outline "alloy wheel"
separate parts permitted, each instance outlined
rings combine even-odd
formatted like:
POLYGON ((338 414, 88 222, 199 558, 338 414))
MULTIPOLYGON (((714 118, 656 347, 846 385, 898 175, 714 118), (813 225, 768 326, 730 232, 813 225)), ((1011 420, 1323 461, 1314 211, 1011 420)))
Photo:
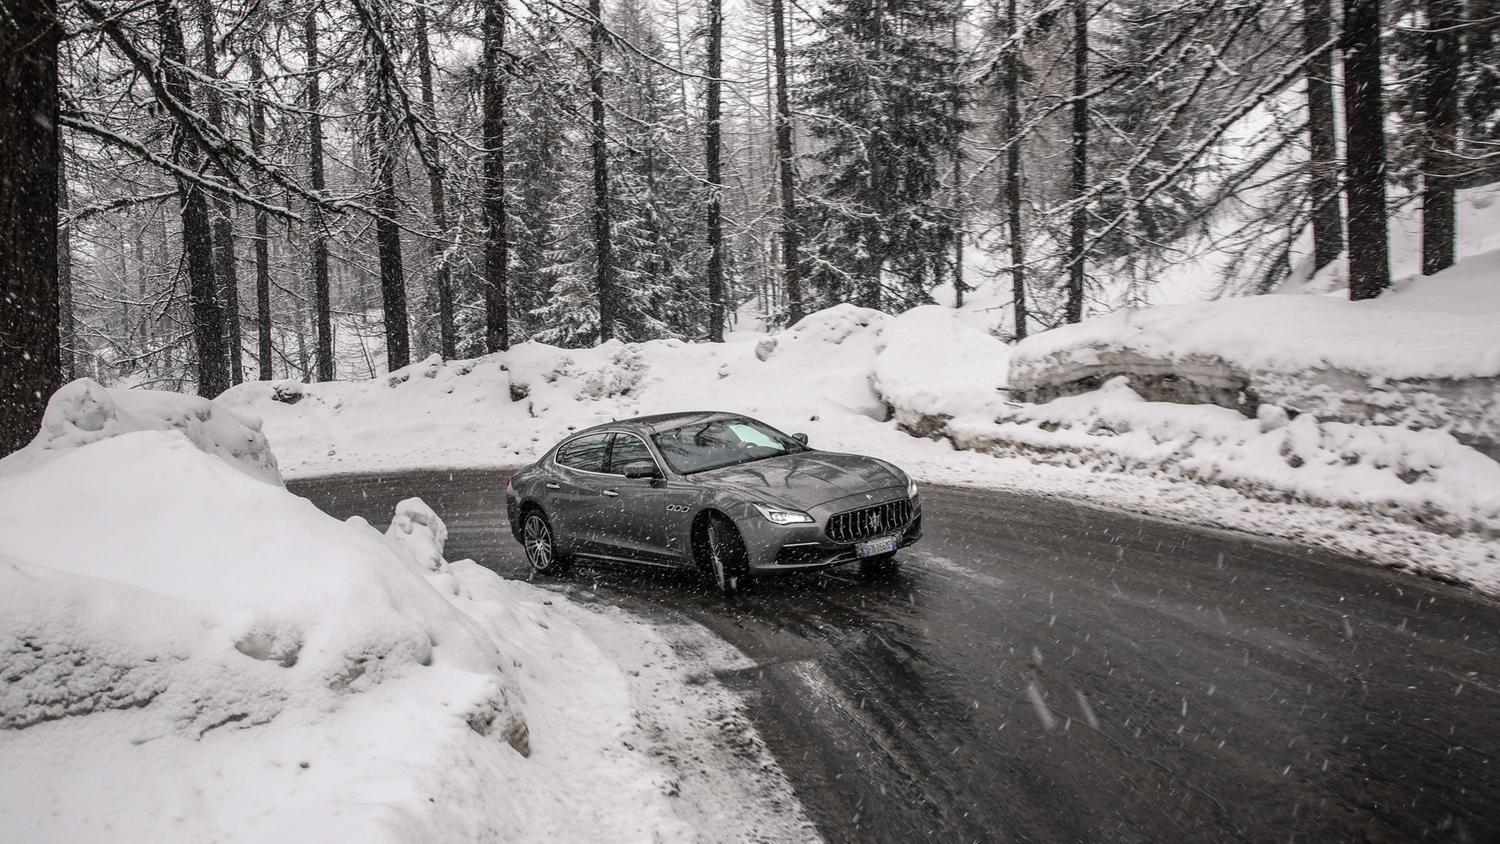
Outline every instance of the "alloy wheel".
POLYGON ((523 540, 528 560, 533 570, 539 572, 549 571, 554 565, 556 558, 551 529, 546 520, 539 513, 532 513, 527 517, 523 530, 523 540))

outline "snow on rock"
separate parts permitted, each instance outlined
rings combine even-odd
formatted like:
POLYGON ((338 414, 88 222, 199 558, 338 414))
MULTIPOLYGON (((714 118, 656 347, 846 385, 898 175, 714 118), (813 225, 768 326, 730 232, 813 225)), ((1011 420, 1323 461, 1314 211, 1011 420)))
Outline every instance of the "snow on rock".
POLYGON ((923 437, 937 432, 948 418, 977 414, 992 417, 1003 404, 1009 347, 997 338, 961 320, 954 309, 933 305, 914 308, 886 322, 881 329, 873 371, 873 386, 885 402, 892 406, 896 423, 909 432, 923 437))
MULTIPOLYGON (((11 841, 119 838, 159 840, 689 840, 698 831, 680 815, 672 773, 653 754, 635 714, 649 708, 690 736, 706 713, 731 711, 726 691, 672 695, 688 674, 645 627, 599 617, 525 584, 510 583, 469 561, 444 561, 442 519, 417 498, 402 501, 385 536, 358 518, 340 523, 284 489, 269 451, 251 423, 213 402, 169 394, 107 390, 77 381, 55 396, 38 441, 0 466, 0 787, 0 827, 11 841), (639 687, 624 658, 655 666, 650 690, 639 687)), ((782 835, 805 821, 768 757, 755 767, 767 797, 727 773, 721 784, 750 814, 720 821, 724 838, 782 835), (792 808, 775 815, 764 804, 774 796, 792 808)), ((426 384, 463 377, 443 365, 426 384)))
POLYGON ((1356 510, 1412 523, 1427 529, 1500 537, 1500 465, 1461 443, 1448 432, 1320 421, 1306 414, 1291 418, 1283 408, 1262 404, 1256 419, 1213 405, 1188 406, 1143 400, 1120 376, 1091 392, 1038 405, 1012 404, 992 422, 964 420, 949 424, 948 433, 959 447, 1089 469, 1152 474, 1228 487, 1267 501, 1292 501, 1356 510))
POLYGON ((1011 358, 1010 383, 1017 396, 1039 401, 1092 389, 1109 378, 1124 373, 1149 397, 1183 401, 1207 401, 1252 412, 1261 401, 1341 421, 1447 429, 1488 449, 1500 440, 1500 277, 1500 250, 1469 257, 1436 276, 1404 278, 1389 292, 1373 300, 1350 302, 1342 295, 1271 295, 1126 311, 1043 332, 1017 344, 1011 358))
POLYGON ((169 430, 180 432, 197 448, 220 459, 251 477, 280 486, 282 479, 257 417, 207 399, 170 392, 107 388, 86 377, 72 382, 54 392, 44 413, 40 432, 28 446, 0 461, 0 476, 25 471, 71 450, 98 441, 136 431, 169 430))

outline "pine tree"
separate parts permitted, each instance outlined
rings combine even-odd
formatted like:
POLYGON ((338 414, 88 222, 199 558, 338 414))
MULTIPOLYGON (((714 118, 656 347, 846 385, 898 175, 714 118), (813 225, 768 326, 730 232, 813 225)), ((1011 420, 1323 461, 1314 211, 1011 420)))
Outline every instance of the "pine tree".
POLYGON ((511 262, 509 286, 513 306, 512 321, 520 338, 529 338, 550 327, 541 319, 567 264, 558 258, 588 246, 571 240, 567 219, 566 193, 579 186, 568 184, 569 171, 576 172, 577 161, 568 159, 568 150, 576 146, 576 137, 570 137, 566 116, 569 103, 581 100, 582 85, 567 64, 570 49, 555 20, 543 9, 544 15, 531 21, 531 50, 523 56, 520 78, 513 83, 515 108, 507 138, 511 145, 508 171, 514 178, 516 202, 509 229, 511 262))
POLYGON ((817 266, 809 279, 823 304, 853 300, 866 307, 903 309, 928 301, 933 280, 930 256, 945 252, 952 239, 953 215, 941 202, 942 165, 962 128, 955 106, 963 96, 955 81, 957 58, 947 41, 955 6, 943 0, 830 0, 819 20, 824 35, 805 50, 809 78, 805 97, 813 136, 823 144, 816 157, 824 172, 817 178, 815 204, 808 216, 816 231, 817 266))

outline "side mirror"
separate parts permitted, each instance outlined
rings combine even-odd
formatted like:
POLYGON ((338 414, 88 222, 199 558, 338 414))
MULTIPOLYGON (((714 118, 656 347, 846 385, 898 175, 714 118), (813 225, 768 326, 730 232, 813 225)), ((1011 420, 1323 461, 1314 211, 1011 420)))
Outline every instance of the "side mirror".
POLYGON ((662 476, 654 462, 642 460, 626 464, 623 468, 625 478, 634 479, 649 478, 654 479, 662 476))
POLYGON ((791 437, 806 446, 808 442, 808 435, 805 433, 794 433, 791 437))

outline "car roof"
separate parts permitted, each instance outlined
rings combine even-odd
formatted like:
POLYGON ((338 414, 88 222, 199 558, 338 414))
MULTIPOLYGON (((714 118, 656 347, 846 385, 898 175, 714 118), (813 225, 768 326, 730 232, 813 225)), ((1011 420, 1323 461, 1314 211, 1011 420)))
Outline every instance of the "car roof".
POLYGON ((693 411, 648 415, 619 420, 590 427, 573 433, 569 437, 595 432, 613 430, 624 430, 644 434, 653 434, 691 424, 719 419, 742 418, 743 414, 739 414, 720 411, 693 411))

